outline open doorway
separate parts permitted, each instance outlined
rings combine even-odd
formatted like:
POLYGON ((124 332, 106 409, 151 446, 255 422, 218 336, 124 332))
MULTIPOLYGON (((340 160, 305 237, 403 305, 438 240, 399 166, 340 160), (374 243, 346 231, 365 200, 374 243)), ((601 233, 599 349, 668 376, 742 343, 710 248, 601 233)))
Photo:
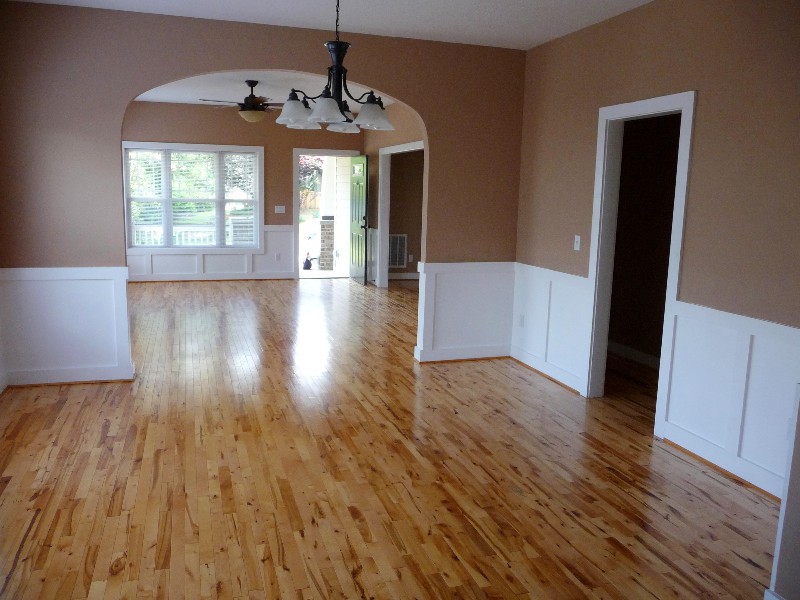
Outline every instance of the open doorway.
POLYGON ((351 157, 358 153, 337 151, 313 150, 295 150, 295 202, 297 218, 296 227, 298 246, 298 270, 300 278, 345 278, 350 276, 351 157))
POLYGON ((375 285, 379 287, 388 287, 390 279, 418 279, 417 266, 421 259, 424 174, 424 142, 418 141, 379 149, 379 187, 377 217, 378 227, 376 246, 375 285), (399 251, 397 236, 392 240, 392 233, 396 236, 406 234, 406 246, 404 254, 399 251), (394 161, 395 156, 412 154, 407 160, 394 161), (394 168, 399 166, 400 172, 395 176, 394 168))
POLYGON ((666 299, 681 117, 680 113, 663 115, 625 121, 623 135, 610 314, 608 336, 608 353, 606 367, 606 394, 613 394, 618 390, 655 409, 666 299))
MULTIPOLYGON (((587 397, 604 396, 608 349, 615 253, 622 165, 623 141, 626 124, 638 120, 670 115, 679 115, 679 132, 671 217, 665 299, 663 305, 663 326, 659 350, 660 354, 655 422, 655 432, 658 436, 665 418, 668 383, 671 377, 674 322, 678 307, 678 285, 680 269, 694 110, 695 92, 685 92, 676 94, 601 108, 599 115, 589 274, 589 279, 594 291, 591 336, 586 393, 587 397)), ((635 247, 628 252, 640 252, 641 248, 635 247)))

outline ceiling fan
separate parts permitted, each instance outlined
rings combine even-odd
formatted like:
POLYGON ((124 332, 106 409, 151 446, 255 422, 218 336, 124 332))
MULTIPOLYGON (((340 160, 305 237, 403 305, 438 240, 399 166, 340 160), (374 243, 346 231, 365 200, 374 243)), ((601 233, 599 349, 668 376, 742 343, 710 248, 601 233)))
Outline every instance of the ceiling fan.
POLYGON ((242 118, 249 122, 257 122, 263 119, 267 110, 276 110, 284 105, 281 103, 277 103, 269 102, 270 99, 262 96, 256 96, 253 89, 260 83, 255 80, 246 80, 245 83, 250 89, 250 94, 244 98, 243 102, 237 102, 221 100, 205 99, 198 99, 202 102, 209 102, 229 104, 235 104, 239 106, 239 113, 242 118))

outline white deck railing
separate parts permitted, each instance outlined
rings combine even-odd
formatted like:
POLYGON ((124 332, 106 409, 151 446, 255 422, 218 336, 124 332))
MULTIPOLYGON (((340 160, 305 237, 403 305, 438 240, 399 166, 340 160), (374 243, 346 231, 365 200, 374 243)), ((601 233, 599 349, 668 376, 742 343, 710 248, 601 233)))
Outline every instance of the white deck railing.
MULTIPOLYGON (((173 247, 213 246, 216 244, 216 226, 204 226, 193 225, 189 226, 173 226, 173 247)), ((255 240, 253 222, 251 218, 230 218, 226 224, 225 239, 226 245, 233 246, 245 246, 254 244, 255 240)), ((164 246, 164 234, 162 226, 146 225, 133 225, 133 247, 164 246)))

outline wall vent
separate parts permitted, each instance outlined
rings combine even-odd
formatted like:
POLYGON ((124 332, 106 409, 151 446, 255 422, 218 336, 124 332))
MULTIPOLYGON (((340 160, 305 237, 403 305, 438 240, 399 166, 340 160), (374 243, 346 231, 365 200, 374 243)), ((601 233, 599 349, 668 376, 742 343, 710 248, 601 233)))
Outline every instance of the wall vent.
POLYGON ((389 268, 407 268, 407 234, 389 234, 389 268))

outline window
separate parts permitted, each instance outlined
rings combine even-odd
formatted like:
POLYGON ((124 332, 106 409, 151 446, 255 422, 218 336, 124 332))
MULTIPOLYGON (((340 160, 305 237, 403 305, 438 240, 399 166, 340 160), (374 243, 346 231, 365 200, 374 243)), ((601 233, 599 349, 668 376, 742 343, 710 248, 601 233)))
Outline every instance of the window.
POLYGON ((263 171, 263 153, 262 148, 139 143, 125 142, 124 146, 125 186, 128 244, 131 248, 258 248, 260 226, 263 221, 260 175, 263 171))

